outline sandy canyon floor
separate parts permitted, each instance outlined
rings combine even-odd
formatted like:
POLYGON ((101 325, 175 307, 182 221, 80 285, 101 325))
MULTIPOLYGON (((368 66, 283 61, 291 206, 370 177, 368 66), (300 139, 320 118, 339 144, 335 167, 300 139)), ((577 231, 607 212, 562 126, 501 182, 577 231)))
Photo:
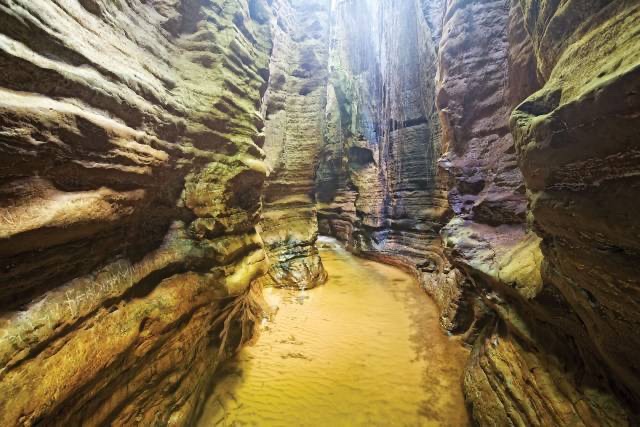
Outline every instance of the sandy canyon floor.
POLYGON ((457 341, 444 335, 439 325, 437 308, 410 276, 397 268, 353 256, 332 239, 320 238, 321 258, 330 276, 326 284, 313 290, 297 291, 270 288, 265 290, 265 298, 276 310, 271 319, 263 323, 260 336, 255 345, 244 348, 235 361, 225 367, 223 377, 207 403, 200 422, 200 426, 237 425, 282 426, 365 426, 378 425, 419 426, 463 426, 468 424, 460 381, 467 353, 457 341))

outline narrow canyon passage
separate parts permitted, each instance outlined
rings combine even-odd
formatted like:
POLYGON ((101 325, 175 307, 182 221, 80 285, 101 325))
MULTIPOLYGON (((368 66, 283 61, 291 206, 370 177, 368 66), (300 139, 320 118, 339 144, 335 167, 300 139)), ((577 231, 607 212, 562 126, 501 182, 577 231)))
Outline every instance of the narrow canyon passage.
POLYGON ((207 402, 199 424, 203 427, 219 425, 307 425, 311 426, 376 425, 405 425, 462 426, 468 424, 460 382, 467 352, 457 341, 441 333, 437 307, 419 287, 411 276, 394 267, 358 258, 348 252, 335 240, 323 237, 318 242, 321 258, 329 276, 327 283, 316 289, 297 291, 273 288, 265 288, 265 299, 278 310, 263 327, 256 345, 245 347, 234 361, 223 370, 222 379, 207 402))
POLYGON ((0 0, 0 427, 58 426, 181 427, 228 425, 289 426, 390 426, 593 427, 640 426, 640 209, 640 0, 0 0))

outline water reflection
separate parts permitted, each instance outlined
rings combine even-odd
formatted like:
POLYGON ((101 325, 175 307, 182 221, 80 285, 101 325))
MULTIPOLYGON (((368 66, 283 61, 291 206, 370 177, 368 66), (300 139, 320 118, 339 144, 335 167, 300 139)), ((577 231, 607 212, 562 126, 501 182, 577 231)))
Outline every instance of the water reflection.
POLYGON ((329 275, 327 284, 312 290, 295 291, 272 289, 265 290, 266 298, 278 310, 272 319, 263 323, 261 337, 254 346, 245 348, 234 362, 226 367, 226 374, 207 403, 199 425, 316 426, 370 426, 374 425, 423 426, 461 426, 467 423, 460 382, 466 351, 454 340, 445 336, 439 327, 437 309, 407 274, 393 267, 354 257, 332 240, 324 238, 319 244, 322 258, 329 275))

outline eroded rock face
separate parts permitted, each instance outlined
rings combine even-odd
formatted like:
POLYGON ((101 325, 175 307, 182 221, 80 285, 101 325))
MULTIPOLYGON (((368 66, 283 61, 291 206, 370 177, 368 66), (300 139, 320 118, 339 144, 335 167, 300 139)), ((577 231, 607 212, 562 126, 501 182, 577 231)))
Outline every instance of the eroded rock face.
POLYGON ((525 21, 532 38, 539 73, 545 80, 544 86, 516 108, 511 119, 519 161, 529 193, 530 206, 536 232, 542 237, 543 279, 557 288, 582 322, 582 339, 589 344, 584 351, 593 351, 612 372, 618 387, 636 403, 640 401, 640 365, 637 355, 640 350, 638 327, 640 323, 640 279, 638 275, 640 240, 640 225, 632 209, 639 191, 638 137, 640 129, 640 4, 632 1, 568 2, 561 7, 536 1, 522 1, 525 21))
POLYGON ((447 255, 470 281, 461 289, 475 316, 465 338, 475 346, 463 381, 473 418, 482 425, 624 425, 632 423, 636 375, 630 355, 637 351, 632 327, 634 316, 637 260, 633 256, 632 219, 626 223, 625 243, 612 232, 620 222, 611 217, 622 188, 632 188, 633 134, 637 134, 637 93, 638 35, 638 6, 623 2, 567 2, 561 8, 553 2, 505 1, 451 1, 447 6, 440 49, 437 102, 443 125, 443 143, 449 149, 439 163, 451 176, 450 204, 456 216, 442 229, 447 255), (612 296, 624 290, 626 303, 612 296), (611 247, 629 249, 617 251, 611 257, 607 252, 611 247))
POLYGON ((311 0, 299 1, 281 0, 274 2, 274 10, 278 18, 273 24, 274 42, 270 66, 270 77, 262 112, 266 118, 265 143, 266 161, 270 170, 264 193, 264 211, 261 223, 262 233, 271 263, 267 283, 277 286, 308 288, 323 283, 326 277, 315 243, 318 233, 314 188, 314 178, 318 155, 322 140, 323 116, 326 96, 330 0, 311 0))
POLYGON ((320 231, 342 239, 357 253, 400 265, 413 272, 443 310, 443 322, 448 329, 456 329, 461 320, 457 318, 460 291, 457 287, 458 275, 443 256, 439 233, 449 214, 446 198, 446 179, 438 167, 437 160, 441 155, 440 126, 435 105, 436 50, 441 31, 440 18, 443 2, 407 0, 397 2, 360 0, 338 3, 333 13, 332 49, 327 100, 325 139, 317 175, 320 231))
POLYGON ((354 252, 408 268, 440 305, 443 326, 474 347, 462 382, 473 420, 482 425, 634 425, 640 405, 639 322, 640 231, 632 208, 638 191, 640 115, 640 5, 634 0, 345 0, 210 0, 81 0, 63 3, 41 0, 0 0, 0 419, 7 425, 46 423, 140 425, 191 424, 218 364, 250 339, 261 309, 261 285, 312 287, 326 277, 314 244, 319 231, 339 237, 354 252))
POLYGON ((0 418, 4 425, 30 425, 35 423, 144 425, 189 423, 218 363, 251 337, 252 325, 259 313, 259 288, 251 284, 268 270, 267 258, 256 225, 259 219, 261 190, 266 173, 259 133, 264 123, 258 112, 268 70, 271 10, 263 0, 237 2, 170 0, 140 2, 89 0, 60 3, 42 0, 3 0, 0 4, 0 307, 0 418))

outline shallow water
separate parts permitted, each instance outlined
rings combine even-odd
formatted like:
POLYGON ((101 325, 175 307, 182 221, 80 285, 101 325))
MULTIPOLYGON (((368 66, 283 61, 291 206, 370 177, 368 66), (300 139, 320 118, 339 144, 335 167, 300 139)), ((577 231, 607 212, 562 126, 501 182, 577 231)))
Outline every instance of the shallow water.
POLYGON ((265 288, 265 298, 278 310, 271 320, 262 325, 261 335, 256 344, 242 350, 236 360, 225 368, 227 372, 206 404, 199 426, 252 425, 263 426, 463 426, 468 424, 461 388, 461 376, 467 353, 457 341, 444 335, 439 325, 436 306, 415 283, 411 276, 394 267, 354 257, 332 239, 322 238, 319 242, 321 257, 330 277, 325 285, 305 292, 265 288))

